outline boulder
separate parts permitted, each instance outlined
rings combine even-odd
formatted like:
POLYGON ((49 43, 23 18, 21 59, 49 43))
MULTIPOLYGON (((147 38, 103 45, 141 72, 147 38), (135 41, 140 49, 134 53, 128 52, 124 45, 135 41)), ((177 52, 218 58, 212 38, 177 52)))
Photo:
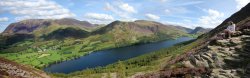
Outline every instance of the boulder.
POLYGON ((194 55, 194 56, 197 60, 201 60, 201 59, 200 55, 194 55))
POLYGON ((219 46, 228 46, 230 44, 229 41, 224 39, 225 40, 216 40, 216 44, 219 46))
POLYGON ((191 68, 195 68, 195 66, 193 64, 192 65, 190 61, 184 61, 181 63, 185 66, 183 67, 191 68))
POLYGON ((201 55, 201 59, 202 58, 206 60, 210 63, 214 62, 213 61, 210 57, 205 55, 201 55))
POLYGON ((235 37, 242 35, 242 32, 241 31, 237 31, 230 36, 235 37))
POLYGON ((234 37, 236 38, 231 38, 229 42, 230 42, 232 46, 235 46, 242 43, 241 39, 238 37, 234 37))

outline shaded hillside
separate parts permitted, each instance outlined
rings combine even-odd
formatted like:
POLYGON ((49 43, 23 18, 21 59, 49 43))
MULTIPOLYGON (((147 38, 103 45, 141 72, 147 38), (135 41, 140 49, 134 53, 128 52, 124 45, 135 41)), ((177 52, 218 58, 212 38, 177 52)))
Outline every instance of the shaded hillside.
POLYGON ((67 27, 69 28, 61 28, 50 33, 46 35, 44 35, 40 38, 43 38, 47 40, 50 39, 55 39, 64 40, 62 39, 69 37, 74 38, 78 39, 76 38, 80 38, 87 37, 89 34, 90 33, 84 30, 71 27, 67 27))
POLYGON ((208 28, 196 27, 195 29, 188 33, 193 34, 203 34, 208 32, 212 30, 213 29, 208 28))

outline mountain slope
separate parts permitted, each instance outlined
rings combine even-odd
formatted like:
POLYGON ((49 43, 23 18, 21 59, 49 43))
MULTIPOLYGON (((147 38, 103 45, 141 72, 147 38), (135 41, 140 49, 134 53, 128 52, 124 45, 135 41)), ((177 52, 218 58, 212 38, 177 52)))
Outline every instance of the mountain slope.
MULTIPOLYGON (((49 19, 33 19, 25 20, 15 23, 10 24, 4 31, 2 34, 4 35, 15 34, 32 34, 36 32, 34 31, 41 29, 45 29, 49 27, 53 29, 53 28, 57 29, 55 28, 62 27, 78 27, 86 31, 91 31, 97 27, 97 25, 89 23, 89 22, 84 21, 80 21, 73 19, 68 18, 64 18, 64 19, 53 20, 49 19)), ((45 33, 43 32, 38 32, 41 33, 45 33)))
POLYGON ((157 22, 141 20, 137 20, 139 21, 131 22, 126 22, 116 21, 111 23, 104 27, 99 29, 99 30, 94 31, 92 34, 97 34, 102 35, 111 40, 111 41, 118 42, 126 42, 125 44, 121 43, 121 45, 126 45, 126 43, 134 43, 149 42, 158 41, 162 40, 171 39, 186 35, 186 33, 172 26, 163 25, 163 24, 157 22))
POLYGON ((0 58, 0 77, 3 78, 50 78, 50 76, 49 76, 45 73, 37 69, 36 69, 29 67, 19 64, 16 63, 5 59, 4 58, 0 58))
POLYGON ((174 58, 167 63, 166 67, 157 73, 145 75, 141 77, 190 77, 221 78, 246 78, 250 76, 249 70, 250 66, 249 47, 249 38, 250 40, 249 34, 250 36, 248 27, 250 27, 250 3, 244 7, 239 11, 234 14, 217 27, 208 33, 201 36, 195 41, 187 45, 190 48, 182 54, 174 58), (235 22, 238 30, 237 33, 233 34, 233 37, 228 39, 221 38, 218 34, 223 32, 224 28, 225 30, 227 25, 226 23, 228 22, 231 21, 235 22))
POLYGON ((203 34, 208 32, 213 29, 199 27, 196 27, 195 29, 188 33, 193 34, 203 34))
POLYGON ((188 28, 181 26, 175 26, 176 28, 186 32, 187 33, 189 33, 193 31, 193 29, 188 28))

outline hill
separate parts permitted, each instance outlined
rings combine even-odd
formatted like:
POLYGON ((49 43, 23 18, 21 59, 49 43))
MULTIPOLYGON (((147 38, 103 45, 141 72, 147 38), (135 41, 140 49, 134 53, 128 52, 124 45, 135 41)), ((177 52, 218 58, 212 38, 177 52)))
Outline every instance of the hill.
MULTIPOLYGON (((81 21, 73 19, 67 18, 65 18, 63 19, 54 20, 50 19, 31 19, 25 20, 15 23, 10 24, 4 31, 2 34, 4 35, 13 34, 30 34, 35 33, 36 30, 43 29, 47 27, 54 28, 58 26, 63 27, 68 27, 66 26, 74 27, 78 27, 86 31, 90 31, 94 29, 97 25, 89 23, 90 22, 85 21, 81 21)), ((45 32, 41 32, 39 33, 43 33, 45 32)))
POLYGON ((119 42, 125 42, 124 44, 122 43, 121 43, 121 47, 123 45, 127 45, 126 44, 127 41, 128 44, 135 43, 139 43, 144 42, 142 43, 149 42, 159 41, 162 40, 171 39, 186 35, 186 33, 172 26, 165 25, 157 22, 152 21, 140 20, 136 20, 138 21, 131 22, 127 22, 115 21, 100 29, 93 32, 92 34, 97 34, 105 36, 107 38, 111 39, 111 41, 119 42))
POLYGON ((193 31, 193 29, 184 27, 182 26, 173 26, 176 27, 178 29, 179 29, 187 33, 189 33, 193 31))
POLYGON ((208 32, 213 29, 209 28, 196 27, 195 29, 188 33, 193 34, 203 34, 208 32))

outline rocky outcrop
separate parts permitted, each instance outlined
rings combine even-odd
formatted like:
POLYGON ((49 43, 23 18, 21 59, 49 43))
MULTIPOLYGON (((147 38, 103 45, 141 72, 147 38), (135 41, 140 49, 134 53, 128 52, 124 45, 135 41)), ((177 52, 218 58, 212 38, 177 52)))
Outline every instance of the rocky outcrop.
POLYGON ((241 77, 246 78, 250 76, 250 70, 249 72, 250 64, 250 53, 249 47, 250 49, 250 42, 249 44, 250 39, 250 35, 240 35, 242 36, 235 37, 228 39, 216 40, 216 43, 212 44, 212 43, 208 46, 202 49, 207 51, 198 52, 195 54, 189 56, 188 58, 189 59, 182 62, 181 62, 185 68, 190 68, 205 67, 211 69, 211 73, 209 76, 209 77, 216 78, 237 78, 241 77))
POLYGON ((45 75, 47 74, 43 72, 36 69, 26 67, 18 64, 14 62, 12 62, 2 58, 0 58, 0 78, 51 78, 47 75, 45 75))
POLYGON ((151 77, 159 78, 164 77, 169 78, 173 77, 182 78, 188 77, 187 78, 191 77, 204 78, 246 78, 250 77, 250 35, 246 35, 246 33, 242 33, 242 35, 232 37, 232 38, 228 39, 224 39, 212 41, 206 46, 197 51, 190 53, 185 54, 172 60, 174 62, 167 63, 174 65, 178 63, 178 67, 172 68, 168 68, 158 72, 159 73, 154 73, 148 74, 141 76, 136 77, 138 78, 151 77))

